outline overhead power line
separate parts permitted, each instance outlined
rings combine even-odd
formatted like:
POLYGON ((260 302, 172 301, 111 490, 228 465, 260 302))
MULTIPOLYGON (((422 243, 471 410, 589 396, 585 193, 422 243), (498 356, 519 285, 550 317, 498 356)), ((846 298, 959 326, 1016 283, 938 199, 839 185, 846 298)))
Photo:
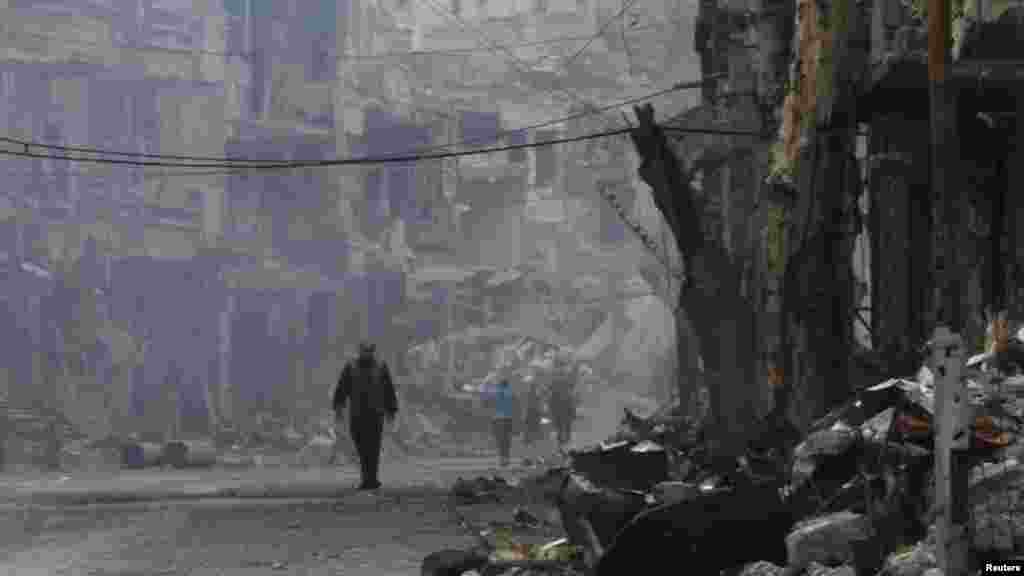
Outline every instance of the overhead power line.
MULTIPOLYGON (((559 124, 566 121, 601 113, 644 100, 667 94, 678 90, 702 86, 706 82, 721 75, 716 75, 696 83, 677 84, 673 87, 640 97, 597 108, 589 107, 585 112, 522 127, 500 131, 491 136, 469 139, 449 144, 424 146, 409 149, 400 153, 407 154, 447 149, 471 144, 495 142, 509 135, 559 124)), ((142 158, 209 161, 220 162, 237 162, 279 164, 280 159, 265 159, 216 157, 112 151, 93 148, 46 145, 36 142, 27 142, 0 136, 0 140, 21 146, 39 147, 60 150, 142 158)), ((592 41, 601 35, 608 26, 621 17, 636 0, 633 0, 614 17, 605 22, 598 33, 586 36, 551 39, 551 43, 564 40, 590 38, 590 42, 568 60, 573 60, 585 51, 592 41)), ((86 45, 131 49, 135 47, 121 47, 86 41, 74 41, 86 45)), ((445 17, 451 17, 449 13, 438 8, 430 0, 426 0, 432 10, 445 17)), ((492 44, 490 48, 482 51, 493 53, 497 50, 508 51, 509 46, 492 44)), ((64 40, 58 37, 19 31, 21 33, 53 40, 64 40)), ((211 53, 221 55, 231 55, 227 53, 182 49, 181 52, 211 53)), ((575 101, 579 101, 573 92, 559 89, 575 101)), ((461 18, 455 17, 465 30, 468 26, 461 18)), ((514 54, 508 53, 517 63, 524 64, 514 54)), ((173 52, 178 49, 165 49, 173 52)))
POLYGON ((511 135, 557 125, 570 121, 595 115, 648 100, 678 91, 699 88, 705 84, 727 76, 724 72, 704 77, 702 80, 678 83, 668 88, 637 97, 620 101, 600 107, 589 107, 584 111, 526 126, 498 131, 492 135, 462 140, 457 142, 416 149, 410 149, 409 152, 420 151, 440 150, 472 144, 482 144, 495 142, 511 135))
MULTIPOLYGON (((30 169, 12 170, 0 170, 0 174, 19 176, 34 177, 42 180, 53 181, 65 176, 99 180, 109 178, 111 174, 107 171, 101 173, 97 171, 91 171, 87 169, 77 170, 64 170, 58 171, 46 170, 34 171, 30 169)), ((170 171, 166 168, 156 167, 139 167, 138 172, 143 180, 156 179, 161 179, 172 175, 176 177, 183 176, 203 176, 236 174, 240 170, 224 169, 192 170, 177 170, 170 171)), ((0 151, 0 156, 15 156, 14 154, 10 154, 0 151)))
POLYGON ((661 126, 662 131, 670 133, 691 134, 703 134, 727 136, 763 136, 765 132, 753 130, 739 130, 727 129, 705 128, 697 128, 666 126, 661 126))
MULTIPOLYGON (((216 168, 225 169, 227 174, 249 170, 284 170, 347 165, 363 165, 417 162, 449 158, 453 158, 532 148, 583 141, 625 134, 630 132, 631 128, 622 128, 572 137, 567 137, 531 143, 488 148, 470 151, 412 155, 365 157, 312 161, 256 164, 180 163, 126 159, 122 158, 87 157, 0 150, 0 155, 96 164, 107 164, 150 167, 181 168, 216 168)), ((722 130, 694 128, 669 128, 671 132, 684 133, 722 135, 760 135, 753 131, 722 130)))
POLYGON ((0 141, 25 148, 25 151, 34 148, 112 156, 191 161, 204 161, 224 163, 248 163, 252 164, 273 163, 279 163, 283 160, 255 159, 232 157, 202 156, 149 153, 121 151, 90 147, 69 146, 43 143, 36 141, 21 140, 0 135, 0 141))
MULTIPOLYGON (((502 131, 493 135, 447 144, 426 146, 408 149, 395 154, 414 154, 449 149, 454 147, 495 142, 510 134, 524 132, 558 124, 647 100, 676 91, 697 88, 716 77, 710 77, 700 81, 681 83, 669 88, 634 98, 575 114, 519 128, 502 131)), ((121 151, 92 147, 58 145, 0 136, 0 141, 25 148, 27 153, 34 148, 132 158, 139 158, 226 163, 270 164, 279 165, 283 161, 279 159, 263 159, 167 154, 121 151)), ((318 162, 314 160, 294 160, 298 163, 318 162)))
POLYGON ((464 152, 452 152, 424 155, 384 156, 296 162, 285 162, 258 164, 254 163, 245 164, 201 163, 177 163, 116 158, 86 157, 0 150, 0 155, 99 164, 113 164, 135 166, 173 167, 188 168, 226 168, 238 171, 272 169, 276 170, 348 165, 403 163, 468 156, 523 149, 602 138, 627 133, 629 129, 615 130, 517 145, 511 145, 464 152))

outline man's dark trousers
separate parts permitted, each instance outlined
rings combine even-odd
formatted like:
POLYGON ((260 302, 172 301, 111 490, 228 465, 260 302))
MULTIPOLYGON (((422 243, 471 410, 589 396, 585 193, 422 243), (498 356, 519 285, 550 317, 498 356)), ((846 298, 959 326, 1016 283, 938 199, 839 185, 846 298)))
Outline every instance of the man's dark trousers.
POLYGON ((383 421, 380 416, 359 414, 352 416, 350 424, 350 433, 359 454, 362 483, 362 487, 375 487, 379 486, 378 472, 382 445, 383 421))

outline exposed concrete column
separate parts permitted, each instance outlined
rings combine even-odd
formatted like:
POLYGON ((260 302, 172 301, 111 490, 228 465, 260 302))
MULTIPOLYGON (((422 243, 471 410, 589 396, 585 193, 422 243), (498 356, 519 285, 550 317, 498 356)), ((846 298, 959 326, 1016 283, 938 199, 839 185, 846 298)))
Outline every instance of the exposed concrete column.
MULTIPOLYGON (((309 384, 312 379, 309 370, 313 364, 307 361, 305 357, 306 348, 304 344, 307 340, 306 335, 310 332, 306 320, 309 314, 302 313, 292 318, 288 338, 291 360, 292 375, 295 397, 293 419, 303 418, 310 413, 309 390, 309 384)), ((307 312, 309 299, 304 293, 301 297, 304 304, 296 308, 301 312, 307 312)), ((293 424, 299 424, 296 420, 293 424)))
MULTIPOLYGON (((455 292, 453 287, 449 287, 446 294, 446 300, 447 320, 445 333, 449 335, 453 334, 455 329, 455 292)), ((452 390, 454 386, 455 362, 455 352, 456 344, 454 339, 448 339, 448 356, 446 380, 446 385, 448 390, 452 390)))
POLYGON ((212 182, 203 190, 202 225, 202 232, 203 242, 208 246, 213 247, 217 245, 222 237, 224 226, 223 222, 226 211, 226 179, 220 176, 216 182, 212 182))
MULTIPOLYGON (((577 146, 573 143, 549 145, 553 148, 552 152, 555 157, 554 165, 556 170, 553 186, 556 197, 568 198, 570 179, 569 180, 570 164, 573 159, 573 151, 577 146)), ((567 122, 565 126, 560 132, 559 137, 571 136, 567 122)), ((570 115, 572 110, 567 110, 563 115, 570 115)))
POLYGON ((233 420, 233 411, 231 379, 232 323, 236 305, 236 296, 229 290, 227 296, 225 309, 219 313, 218 339, 219 395, 220 416, 222 421, 229 422, 233 420))
MULTIPOLYGON (((526 186, 528 191, 536 187, 537 183, 537 149, 533 147, 526 148, 527 166, 526 186)), ((526 134, 527 144, 534 144, 536 140, 535 136, 535 132, 531 131, 526 134)))

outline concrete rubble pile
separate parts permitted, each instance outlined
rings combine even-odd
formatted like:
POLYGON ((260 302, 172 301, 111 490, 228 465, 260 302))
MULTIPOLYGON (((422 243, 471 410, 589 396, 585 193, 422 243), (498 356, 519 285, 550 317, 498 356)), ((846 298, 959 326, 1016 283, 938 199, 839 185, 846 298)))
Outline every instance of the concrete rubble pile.
POLYGON ((108 439, 91 439, 74 425, 62 412, 43 403, 19 404, 13 403, 4 398, 0 402, 0 470, 21 471, 53 470, 69 466, 79 467, 85 459, 95 461, 93 467, 102 466, 103 460, 111 458, 108 439))
MULTIPOLYGON (((466 481, 455 488, 459 499, 468 506, 516 489, 541 507, 531 513, 539 526, 554 522, 572 553, 554 562, 536 562, 539 545, 488 542, 465 552, 462 561, 446 565, 433 556, 424 566, 424 574, 501 574, 518 568, 520 574, 584 573, 599 576, 624 574, 644 563, 662 563, 683 567, 691 574, 800 575, 940 576, 935 550, 933 441, 934 377, 926 365, 914 377, 890 379, 862 390, 811 426, 805 435, 768 421, 733 472, 713 473, 704 452, 700 423, 688 420, 677 406, 645 419, 626 411, 619 434, 602 445, 572 453, 568 465, 550 468, 513 488, 497 489, 466 481)), ((1024 337, 1016 337, 1000 349, 970 358, 962 373, 975 414, 970 449, 972 471, 969 495, 974 515, 973 560, 1005 558, 1024 547, 1024 511, 1018 505, 1024 470, 1018 463, 1024 419, 1024 337)))

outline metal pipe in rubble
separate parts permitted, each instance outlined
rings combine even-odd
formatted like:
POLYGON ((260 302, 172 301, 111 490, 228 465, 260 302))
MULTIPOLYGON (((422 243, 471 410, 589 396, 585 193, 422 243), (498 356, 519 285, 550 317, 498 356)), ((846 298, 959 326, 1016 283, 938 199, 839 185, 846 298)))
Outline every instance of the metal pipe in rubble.
POLYGON ((952 332, 945 326, 938 326, 932 338, 932 369, 935 375, 935 447, 936 507, 940 513, 937 520, 940 566, 946 574, 967 574, 967 560, 970 520, 967 494, 968 490, 968 450, 970 443, 970 425, 972 418, 967 391, 961 378, 961 368, 964 362, 962 341, 959 335, 952 332))

